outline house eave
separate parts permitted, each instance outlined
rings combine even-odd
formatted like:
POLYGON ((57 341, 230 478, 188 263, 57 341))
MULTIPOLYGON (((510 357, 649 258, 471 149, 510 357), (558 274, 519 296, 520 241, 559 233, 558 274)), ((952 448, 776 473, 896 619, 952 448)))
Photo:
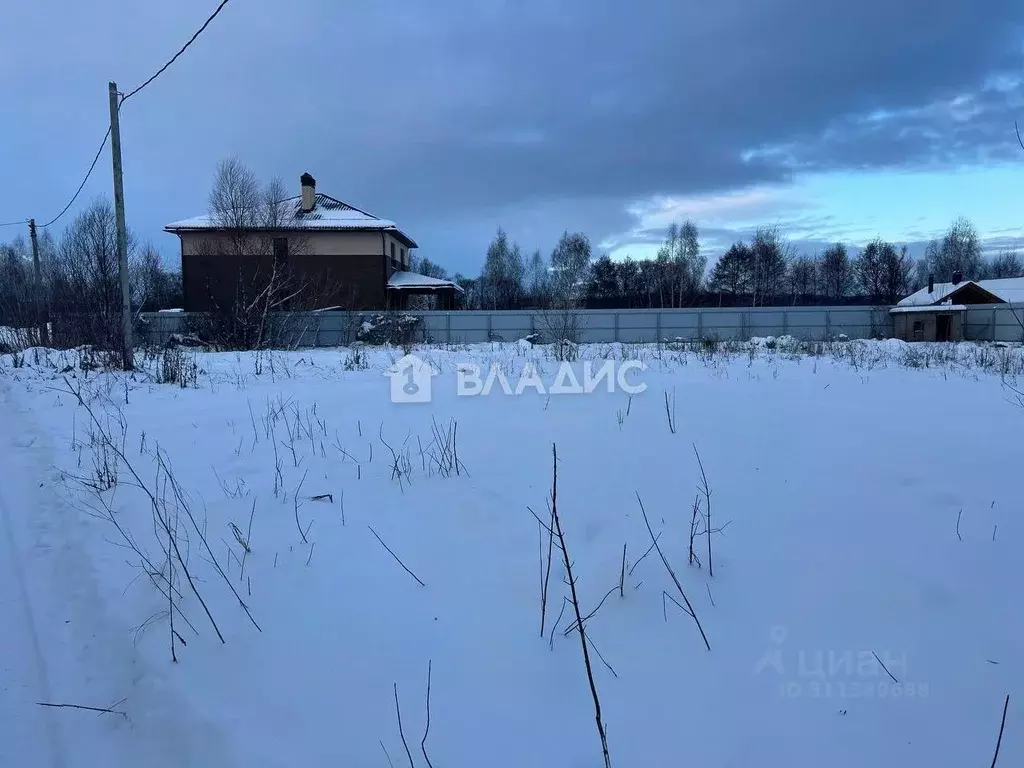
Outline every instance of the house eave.
MULTIPOLYGON (((379 227, 307 227, 281 226, 279 227, 263 227, 245 228, 245 232, 259 233, 272 232, 294 232, 309 235, 314 235, 320 233, 363 233, 367 232, 376 233, 380 232, 390 234, 408 248, 418 248, 417 242, 397 228, 379 227)), ((179 235, 197 233, 222 233, 233 231, 228 228, 211 226, 180 226, 168 225, 163 228, 164 232, 179 235)))
POLYGON ((937 313, 966 311, 969 307, 966 305, 953 305, 934 304, 930 305, 922 305, 898 307, 894 307, 889 310, 890 314, 921 313, 937 313))

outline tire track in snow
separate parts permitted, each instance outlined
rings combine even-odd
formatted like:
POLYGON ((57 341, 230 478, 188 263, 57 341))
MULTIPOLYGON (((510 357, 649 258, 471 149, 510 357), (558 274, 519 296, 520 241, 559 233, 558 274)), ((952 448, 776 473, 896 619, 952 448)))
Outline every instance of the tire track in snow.
MULTIPOLYGON (((30 639, 43 663, 45 686, 29 704, 40 739, 62 745, 60 755, 45 762, 45 744, 37 744, 29 760, 4 760, 4 715, 0 711, 0 767, 96 768, 114 765, 171 768, 206 765, 230 768, 235 762, 219 728, 194 716, 174 690, 164 668, 139 654, 130 630, 109 611, 88 547, 86 530, 77 512, 47 485, 59 482, 59 472, 52 463, 59 458, 48 427, 35 424, 31 391, 15 391, 16 385, 0 380, 0 476, 7 480, 7 503, 2 514, 15 542, 22 545, 21 553, 42 554, 34 560, 18 557, 21 585, 18 598, 34 617, 34 634, 30 639), (73 710, 51 710, 34 705, 50 696, 53 682, 63 702, 104 706, 124 697, 129 723, 112 716, 93 717, 73 710), (32 516, 28 524, 19 525, 17 502, 32 516), (45 721, 64 741, 55 743, 41 726, 45 721)), ((25 743, 37 734, 19 733, 19 739, 25 743)), ((5 643, 0 641, 0 661, 5 643)), ((0 600, 5 591, 0 584, 0 600)))
MULTIPOLYGON (((49 749, 36 745, 38 749, 49 752, 49 763, 55 768, 67 768, 67 759, 63 739, 53 713, 36 705, 34 701, 52 701, 50 681, 46 659, 42 651, 36 619, 33 611, 25 574, 24 565, 20 554, 10 506, 5 497, 3 488, 7 483, 0 483, 0 513, 8 556, 5 560, 11 565, 7 570, 13 573, 0 576, 8 584, 12 583, 18 588, 14 598, 20 605, 21 631, 18 632, 18 619, 8 613, 12 629, 5 641, 8 653, 13 649, 15 656, 14 663, 31 664, 38 695, 31 701, 27 698, 15 707, 28 714, 27 719, 42 724, 42 733, 33 734, 31 729, 19 729, 18 737, 31 740, 33 735, 44 737, 49 749), (11 637, 20 635, 31 648, 31 658, 20 658, 18 651, 23 645, 17 642, 11 642, 11 637)), ((4 750, 13 743, 17 744, 15 733, 4 736, 4 750)), ((11 718, 11 725, 18 729, 18 723, 11 718)))

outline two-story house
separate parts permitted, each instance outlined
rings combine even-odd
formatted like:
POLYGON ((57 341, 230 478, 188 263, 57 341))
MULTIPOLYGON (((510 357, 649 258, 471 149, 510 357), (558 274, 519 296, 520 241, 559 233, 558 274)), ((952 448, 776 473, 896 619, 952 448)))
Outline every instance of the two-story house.
POLYGON ((455 283, 410 272, 412 252, 418 244, 392 221, 384 220, 343 201, 316 191, 316 180, 306 172, 300 177, 301 195, 280 201, 269 220, 235 226, 227 215, 207 214, 166 225, 165 230, 180 237, 184 309, 189 312, 206 312, 229 307, 242 296, 252 301, 275 286, 275 308, 392 309, 406 307, 409 295, 436 294, 439 308, 451 308, 462 289, 455 283))

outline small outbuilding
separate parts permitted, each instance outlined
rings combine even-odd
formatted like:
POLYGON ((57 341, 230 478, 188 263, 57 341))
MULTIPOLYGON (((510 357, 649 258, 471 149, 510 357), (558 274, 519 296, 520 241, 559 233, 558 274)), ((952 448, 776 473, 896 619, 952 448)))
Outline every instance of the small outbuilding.
POLYGON ((893 318, 894 337, 907 341, 959 341, 964 339, 965 316, 968 310, 979 306, 1024 302, 1024 278, 1013 278, 986 280, 964 280, 958 271, 952 277, 951 282, 936 284, 930 277, 928 286, 901 300, 890 312, 893 318))

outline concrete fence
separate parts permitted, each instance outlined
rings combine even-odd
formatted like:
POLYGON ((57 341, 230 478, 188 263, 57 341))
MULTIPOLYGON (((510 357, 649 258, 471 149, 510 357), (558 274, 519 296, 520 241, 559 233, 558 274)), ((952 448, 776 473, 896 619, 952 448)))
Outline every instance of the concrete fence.
MULTIPOLYGON (((514 341, 535 333, 548 340, 559 337, 573 337, 581 343, 645 343, 712 338, 723 340, 745 340, 756 337, 789 335, 801 340, 885 338, 892 335, 893 325, 889 307, 786 307, 582 310, 572 312, 548 311, 433 311, 404 313, 422 318, 422 339, 436 343, 469 343, 493 341, 514 341)), ((355 341, 360 327, 379 312, 328 312, 284 313, 278 319, 285 324, 287 338, 297 346, 341 346, 355 341)), ((967 310, 964 326, 965 337, 972 340, 1021 341, 1024 336, 1024 312, 1001 305, 967 310)), ((199 317, 177 312, 144 313, 139 336, 150 343, 165 344, 173 334, 185 334, 199 317)))

